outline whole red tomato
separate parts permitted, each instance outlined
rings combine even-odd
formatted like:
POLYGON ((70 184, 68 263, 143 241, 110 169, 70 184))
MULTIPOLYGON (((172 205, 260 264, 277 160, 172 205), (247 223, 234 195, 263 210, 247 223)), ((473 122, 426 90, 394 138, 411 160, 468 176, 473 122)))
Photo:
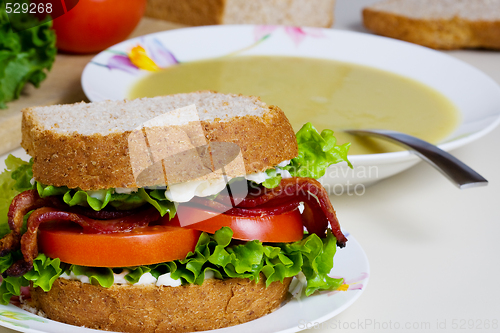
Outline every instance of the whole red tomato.
POLYGON ((146 0, 79 0, 78 5, 65 14, 53 20, 53 24, 57 37, 57 47, 63 51, 75 53, 95 53, 124 40, 136 27, 144 13, 146 4, 146 0))

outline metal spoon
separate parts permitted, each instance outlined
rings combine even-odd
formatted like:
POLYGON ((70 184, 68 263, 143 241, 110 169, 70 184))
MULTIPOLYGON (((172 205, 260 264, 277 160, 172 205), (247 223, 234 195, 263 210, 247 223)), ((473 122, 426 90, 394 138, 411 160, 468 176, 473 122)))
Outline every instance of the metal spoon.
POLYGON ((450 154, 442 150, 436 146, 415 137, 400 132, 385 130, 365 129, 367 130, 346 130, 347 133, 360 136, 374 136, 397 144, 407 149, 416 154, 435 168, 461 189, 488 185, 488 181, 468 166, 450 154))

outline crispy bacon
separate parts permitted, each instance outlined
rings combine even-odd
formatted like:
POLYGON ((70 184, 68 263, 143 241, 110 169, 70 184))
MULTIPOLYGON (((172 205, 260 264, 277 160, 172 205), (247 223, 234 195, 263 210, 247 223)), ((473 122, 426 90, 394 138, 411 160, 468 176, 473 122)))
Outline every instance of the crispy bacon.
POLYGON ((222 192, 215 200, 210 200, 203 198, 195 198, 190 202, 224 214, 243 216, 257 216, 279 214, 295 209, 301 201, 304 205, 304 211, 302 217, 304 225, 309 232, 324 235, 329 224, 334 235, 337 239, 337 243, 339 247, 344 247, 347 241, 341 230, 335 211, 329 199, 328 194, 324 188, 317 180, 310 178, 291 178, 287 179, 282 179, 279 185, 275 188, 269 189, 263 187, 257 188, 252 188, 253 192, 249 194, 244 198, 238 198, 236 207, 232 207, 231 204, 235 199, 222 192))
POLYGON ((197 207, 229 215, 238 216, 259 216, 276 215, 285 213, 295 209, 299 206, 300 200, 289 201, 282 203, 278 203, 271 205, 264 205, 253 208, 244 208, 227 206, 220 202, 204 198, 196 197, 189 202, 180 205, 197 207))
POLYGON ((300 204, 300 200, 294 200, 277 205, 269 206, 265 207, 263 206, 249 209, 245 208, 236 207, 231 209, 225 213, 229 215, 242 216, 258 216, 277 215, 286 213, 298 208, 299 204, 300 204))
POLYGON ((121 211, 116 210, 104 209, 99 211, 95 211, 94 209, 86 207, 80 206, 74 206, 65 210, 88 217, 93 219, 104 220, 115 219, 122 218, 128 216, 133 215, 142 211, 145 209, 142 207, 130 210, 119 210, 121 211))
POLYGON ((216 212, 223 213, 229 210, 233 206, 229 205, 229 206, 222 202, 201 197, 193 197, 190 201, 186 203, 182 203, 181 205, 197 206, 206 209, 216 212))
POLYGON ((344 247, 347 241, 341 230, 335 211, 329 199, 328 194, 324 188, 317 180, 310 178, 289 178, 287 179, 282 179, 280 183, 277 187, 270 189, 262 188, 260 193, 249 195, 238 204, 238 207, 245 208, 249 208, 258 207, 265 204, 273 202, 282 202, 288 200, 299 200, 303 202, 305 207, 304 223, 309 232, 317 233, 319 235, 323 235, 326 231, 329 222, 333 234, 337 239, 337 246, 344 247))
POLYGON ((35 210, 28 219, 27 224, 27 232, 21 237, 21 251, 24 258, 16 262, 4 273, 9 276, 20 276, 32 269, 34 259, 38 255, 37 236, 38 228, 41 223, 53 221, 70 221, 78 224, 83 228, 83 232, 90 233, 104 233, 125 232, 130 231, 136 228, 146 226, 150 223, 159 219, 160 215, 158 211, 153 207, 143 212, 128 216, 116 219, 104 220, 96 220, 83 215, 64 211, 55 208, 47 207, 43 207, 35 210))
POLYGON ((0 239, 0 256, 4 256, 11 252, 19 249, 21 236, 21 229, 23 225, 23 218, 31 210, 46 206, 53 206, 57 204, 57 199, 53 197, 49 198, 40 198, 36 190, 28 190, 17 195, 13 200, 9 208, 8 215, 8 223, 12 232, 0 239))

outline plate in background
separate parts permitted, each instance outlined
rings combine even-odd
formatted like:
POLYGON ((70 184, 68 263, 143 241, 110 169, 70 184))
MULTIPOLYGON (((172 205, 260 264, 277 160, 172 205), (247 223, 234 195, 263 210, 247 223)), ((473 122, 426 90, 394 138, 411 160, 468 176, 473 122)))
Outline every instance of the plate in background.
MULTIPOLYGON (((231 55, 266 55, 306 57, 328 59, 372 67, 407 77, 420 82, 438 91, 456 105, 462 118, 458 127, 438 146, 447 151, 457 148, 475 140, 491 131, 500 121, 500 87, 489 77, 472 66, 440 52, 416 45, 392 39, 359 33, 328 29, 243 25, 239 26, 215 26, 180 29, 146 35, 120 43, 96 55, 86 67, 82 75, 83 90, 91 101, 126 99, 131 87, 148 73, 148 62, 133 61, 144 69, 139 68, 131 62, 130 51, 139 44, 158 67, 168 67, 180 61, 187 62, 231 55)), ((417 163, 419 158, 407 151, 378 154, 351 155, 350 159, 354 167, 353 171, 345 165, 335 165, 329 168, 322 182, 330 193, 337 193, 334 186, 348 184, 369 184, 401 172, 417 163)))

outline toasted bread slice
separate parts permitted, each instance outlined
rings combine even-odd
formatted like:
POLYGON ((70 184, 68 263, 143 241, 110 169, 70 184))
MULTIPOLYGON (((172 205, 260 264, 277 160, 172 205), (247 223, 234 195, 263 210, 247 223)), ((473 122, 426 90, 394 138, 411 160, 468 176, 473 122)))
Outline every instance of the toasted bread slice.
MULTIPOLYGON (((207 142, 221 142, 231 143, 239 147, 244 161, 244 171, 241 175, 264 171, 286 160, 294 158, 299 153, 294 132, 282 110, 274 106, 268 106, 258 98, 239 95, 228 95, 206 91, 200 92, 139 99, 130 101, 109 101, 94 103, 83 103, 30 108, 23 110, 22 128, 22 146, 34 158, 33 171, 34 178, 43 184, 88 190, 111 188, 129 188, 160 185, 153 176, 141 180, 140 185, 134 175, 131 154, 138 150, 160 151, 172 148, 167 144, 156 146, 150 141, 147 148, 146 133, 139 127, 152 119, 174 110, 194 104, 197 108, 199 119, 198 124, 192 124, 189 119, 177 119, 178 126, 184 126, 183 131, 189 133, 191 125, 200 127, 207 142)), ((195 148, 199 146, 191 136, 185 140, 179 137, 177 141, 188 144, 195 148)), ((149 162, 134 160, 140 164, 149 162)), ((160 126, 153 130, 162 130, 160 126)))
POLYGON ((364 8, 363 13, 363 21, 366 28, 378 34, 385 36, 403 40, 432 48, 439 49, 478 48, 500 49, 500 0, 386 0, 364 8))

